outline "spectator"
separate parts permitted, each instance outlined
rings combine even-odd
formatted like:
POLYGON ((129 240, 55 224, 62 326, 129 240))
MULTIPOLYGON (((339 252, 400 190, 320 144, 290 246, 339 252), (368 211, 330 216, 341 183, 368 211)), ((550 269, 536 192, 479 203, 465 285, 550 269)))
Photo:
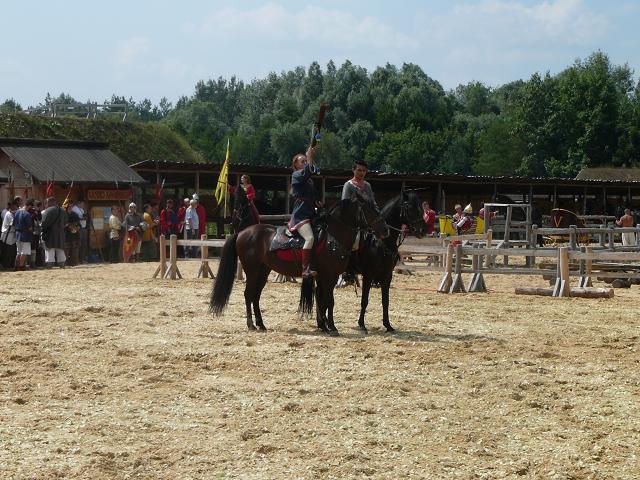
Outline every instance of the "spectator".
MULTIPOLYGON (((193 198, 190 202, 190 207, 186 210, 185 215, 185 228, 187 239, 196 239, 198 234, 199 228, 199 217, 197 212, 197 208, 198 202, 193 198)), ((197 253, 197 247, 186 247, 185 250, 185 258, 192 257, 196 257, 197 253)))
POLYGON ((42 209, 42 201, 36 200, 33 207, 29 211, 31 215, 33 228, 31 247, 31 255, 29 262, 31 268, 39 268, 44 266, 44 256, 40 240, 42 215, 41 211, 42 209))
POLYGON ((120 210, 117 205, 113 205, 111 209, 111 214, 109 220, 110 257, 110 263, 118 263, 120 259, 120 237, 123 226, 120 216, 120 210))
POLYGON ((199 239, 201 235, 206 233, 206 212, 203 206, 199 202, 199 194, 193 194, 193 198, 196 202, 196 210, 198 217, 198 231, 195 238, 199 239))
POLYGON ((87 214, 85 210, 85 202, 81 200, 73 204, 71 210, 79 217, 79 259, 80 263, 87 263, 89 255, 89 238, 87 224, 87 214))
POLYGON ((5 269, 14 269, 15 265, 16 251, 16 235, 14 223, 14 216, 18 208, 18 205, 14 200, 8 204, 7 210, 4 214, 0 236, 0 240, 2 243, 2 264, 5 269))
POLYGON ((161 233, 168 240, 171 234, 179 235, 179 223, 178 216, 173 208, 173 200, 169 199, 166 202, 165 210, 164 208, 160 213, 160 227, 161 233))
POLYGON ((65 227, 65 254, 67 258, 67 264, 71 266, 77 266, 80 262, 79 256, 81 240, 80 232, 81 228, 80 222, 80 218, 77 213, 73 210, 72 202, 66 200, 63 204, 63 208, 67 214, 67 221, 65 227))
POLYGON ((435 226, 436 212, 430 208, 429 202, 425 201, 422 203, 423 213, 423 219, 426 225, 426 233, 429 235, 433 235, 435 226))
POLYGON ((142 237, 141 256, 143 261, 151 261, 155 259, 156 241, 156 237, 154 229, 157 224, 152 215, 152 208, 150 204, 145 204, 143 208, 143 224, 142 226, 143 230, 142 237))
POLYGON ((24 205, 14 214, 14 224, 16 235, 16 240, 17 254, 15 258, 15 271, 24 271, 26 268, 26 258, 31 256, 31 244, 33 233, 33 224, 31 212, 29 210, 34 207, 34 199, 28 199, 24 205))
POLYGON ((125 217, 123 223, 125 232, 131 235, 135 235, 136 244, 135 249, 130 258, 132 262, 136 262, 139 258, 142 244, 141 239, 144 220, 142 216, 137 211, 137 207, 135 203, 129 203, 129 211, 125 217))
POLYGON ((45 267, 50 268, 56 265, 61 268, 64 268, 66 257, 64 252, 65 240, 65 226, 67 222, 67 216, 65 211, 59 206, 55 197, 48 197, 46 201, 46 208, 42 214, 41 235, 45 252, 45 267))

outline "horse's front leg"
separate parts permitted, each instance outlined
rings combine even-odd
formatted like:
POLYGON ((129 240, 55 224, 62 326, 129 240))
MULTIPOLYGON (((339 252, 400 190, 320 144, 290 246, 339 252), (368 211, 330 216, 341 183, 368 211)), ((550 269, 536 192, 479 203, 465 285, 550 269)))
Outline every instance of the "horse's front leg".
POLYGON ((328 330, 325 319, 326 306, 325 308, 324 303, 321 286, 317 284, 315 293, 316 301, 316 310, 317 328, 325 332, 328 332, 328 330))
POLYGON ((387 332, 394 332, 395 330, 391 325, 389 319, 389 294, 390 288, 391 278, 384 280, 381 285, 381 292, 383 312, 383 324, 386 328, 387 332))
POLYGON ((367 306, 368 306, 369 296, 373 278, 369 275, 363 275, 362 280, 361 308, 358 323, 360 330, 364 332, 364 333, 368 333, 367 329, 365 325, 365 317, 367 306))
POLYGON ((338 331, 335 325, 333 317, 333 311, 335 302, 334 293, 334 289, 337 282, 337 277, 324 285, 325 291, 325 298, 326 310, 327 314, 326 321, 327 327, 331 335, 338 335, 338 331))

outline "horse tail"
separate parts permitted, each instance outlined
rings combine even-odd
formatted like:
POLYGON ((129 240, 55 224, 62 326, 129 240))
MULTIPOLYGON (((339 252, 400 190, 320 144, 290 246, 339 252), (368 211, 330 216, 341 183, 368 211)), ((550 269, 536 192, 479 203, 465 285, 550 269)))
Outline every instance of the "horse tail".
POLYGON ((315 283, 313 277, 309 276, 309 277, 303 279, 302 282, 300 292, 300 297, 298 311, 301 315, 311 315, 313 310, 314 300, 315 283))
POLYGON ((223 247, 217 274, 211 293, 209 309, 215 317, 221 315, 227 304, 234 284, 238 256, 237 254, 236 243, 238 234, 236 233, 227 239, 223 247))

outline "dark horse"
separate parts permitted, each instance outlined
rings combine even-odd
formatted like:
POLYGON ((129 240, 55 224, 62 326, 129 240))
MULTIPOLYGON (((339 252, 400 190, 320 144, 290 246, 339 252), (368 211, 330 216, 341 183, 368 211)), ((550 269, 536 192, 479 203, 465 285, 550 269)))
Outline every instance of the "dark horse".
MULTIPOLYGON (((381 288, 383 311, 383 324, 389 333, 395 330, 390 324, 388 312, 389 302, 389 291, 394 269, 399 258, 398 249, 405 233, 401 230, 404 224, 410 229, 408 230, 421 237, 427 229, 422 217, 423 212, 420 200, 416 192, 403 192, 388 202, 381 211, 381 216, 393 233, 384 239, 380 239, 368 234, 361 240, 359 249, 352 253, 351 260, 354 270, 362 275, 363 279, 362 288, 361 309, 358 323, 361 330, 367 332, 364 321, 366 309, 368 305, 370 290, 373 282, 380 284, 381 288)), ((310 279, 304 279, 301 289, 300 303, 308 312, 312 308, 308 303, 313 301, 313 297, 309 297, 310 279)))
MULTIPOLYGON (((285 260, 279 256, 277 251, 271 251, 270 247, 276 232, 276 227, 259 223, 233 235, 226 241, 222 251, 218 272, 211 292, 210 309, 214 315, 220 315, 227 305, 233 286, 237 259, 239 258, 247 278, 244 292, 248 329, 265 329, 259 304, 261 293, 272 269, 286 276, 301 276, 302 268, 298 250, 292 262, 285 260), (252 317, 252 312, 255 316, 255 326, 252 317)), ((344 272, 349 258, 349 251, 355 239, 358 229, 373 229, 375 234, 385 238, 389 233, 388 227, 372 205, 357 193, 346 203, 339 202, 324 216, 323 221, 326 225, 314 245, 314 255, 318 273, 316 295, 318 306, 324 312, 333 309, 333 289, 340 274, 344 272)), ((337 332, 332 316, 318 315, 318 327, 326 332, 337 332)))
POLYGON ((235 188, 234 195, 232 221, 233 232, 238 233, 248 227, 259 223, 254 214, 245 191, 240 185, 235 188))
POLYGON ((416 193, 411 191, 402 193, 385 204, 380 214, 392 231, 390 236, 382 240, 369 235, 355 254, 355 270, 362 274, 362 287, 361 306, 358 324, 362 331, 367 332, 365 324, 365 313, 368 305, 370 289, 373 282, 380 284, 383 313, 383 324, 388 332, 394 332, 389 320, 389 292, 394 270, 399 257, 398 248, 403 238, 402 225, 409 227, 409 231, 420 237, 426 232, 426 225, 423 220, 423 211, 420 199, 416 193))

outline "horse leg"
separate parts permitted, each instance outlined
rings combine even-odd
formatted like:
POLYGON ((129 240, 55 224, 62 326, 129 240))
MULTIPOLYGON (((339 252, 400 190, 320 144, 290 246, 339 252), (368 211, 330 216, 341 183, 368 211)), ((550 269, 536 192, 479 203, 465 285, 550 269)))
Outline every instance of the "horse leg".
POLYGON ((331 281, 327 282, 326 280, 322 282, 323 296, 324 301, 323 306, 323 312, 326 312, 325 321, 327 330, 330 335, 338 335, 338 332, 333 320, 334 296, 334 287, 337 282, 337 278, 332 283, 331 281))
POLYGON ((256 330, 252 317, 252 303, 255 295, 257 280, 257 276, 256 272, 246 272, 246 281, 244 293, 245 302, 246 310, 247 326, 249 330, 256 330))
POLYGON ((255 316, 256 322, 257 327, 261 330, 267 330, 263 322, 259 302, 262 291, 267 282, 270 271, 270 269, 265 266, 263 266, 258 277, 256 288, 256 292, 254 296, 253 303, 253 308, 255 316))
POLYGON ((383 324, 386 328, 387 332, 394 332, 395 330, 391 325, 389 319, 389 294, 391 279, 387 279, 382 282, 381 287, 381 292, 383 312, 383 324))
POLYGON ((328 332, 327 326, 325 320, 325 313, 326 309, 324 305, 324 301, 323 294, 321 286, 317 283, 315 292, 316 298, 316 310, 317 328, 325 332, 328 332))
POLYGON ((362 278, 361 308, 358 323, 360 330, 364 333, 368 333, 367 329, 365 325, 365 315, 368 304, 370 291, 372 283, 372 277, 368 275, 363 275, 362 278))

